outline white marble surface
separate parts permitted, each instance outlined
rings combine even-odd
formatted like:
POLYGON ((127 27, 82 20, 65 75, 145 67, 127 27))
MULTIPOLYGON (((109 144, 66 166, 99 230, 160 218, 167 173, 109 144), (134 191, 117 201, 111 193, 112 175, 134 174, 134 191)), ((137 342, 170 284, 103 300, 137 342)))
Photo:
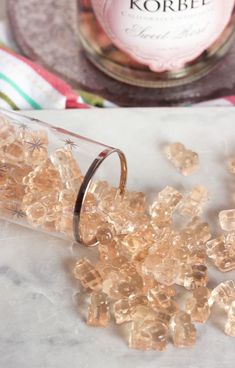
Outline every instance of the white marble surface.
MULTIPOLYGON (((129 350, 122 338, 120 330, 113 327, 106 329, 96 329, 87 327, 79 310, 83 302, 83 296, 79 292, 79 288, 70 276, 71 266, 78 256, 92 252, 85 249, 18 226, 1 221, 0 226, 0 368, 64 368, 68 367, 85 368, 95 367, 100 368, 142 368, 147 367, 176 368, 229 368, 234 367, 235 355, 235 339, 226 337, 221 329, 221 320, 215 315, 208 324, 199 327, 197 346, 192 350, 177 350, 170 344, 166 353, 152 352, 142 352, 129 350)), ((121 148, 126 152, 129 164, 129 187, 154 193, 167 184, 172 184, 181 189, 199 183, 207 185, 211 193, 211 201, 206 212, 212 223, 216 223, 216 213, 221 209, 230 208, 235 205, 230 193, 235 190, 235 178, 228 174, 224 163, 232 151, 235 155, 235 109, 201 109, 105 110, 54 112, 32 112, 31 115, 90 137, 121 148), (163 144, 169 141, 180 141, 199 152, 201 160, 201 170, 190 178, 182 178, 166 160, 161 151, 163 144)), ((212 287, 222 280, 235 278, 235 272, 221 274, 212 267, 210 271, 210 286, 212 287)))

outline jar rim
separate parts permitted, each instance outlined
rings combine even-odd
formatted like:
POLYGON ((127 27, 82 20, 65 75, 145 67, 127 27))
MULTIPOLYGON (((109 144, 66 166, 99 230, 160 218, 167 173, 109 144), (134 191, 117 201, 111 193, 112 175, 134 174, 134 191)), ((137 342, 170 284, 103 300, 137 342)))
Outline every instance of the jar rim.
POLYGON ((77 196, 76 202, 75 203, 73 221, 73 226, 74 238, 76 242, 86 246, 94 246, 97 242, 93 242, 89 243, 85 242, 82 237, 80 229, 81 223, 81 216, 84 203, 91 183, 94 176, 100 167, 104 162, 110 155, 117 154, 119 158, 120 162, 120 172, 119 191, 122 196, 125 191, 127 179, 127 161, 124 153, 119 149, 114 148, 110 147, 100 152, 100 153, 92 163, 89 168, 85 175, 77 196))

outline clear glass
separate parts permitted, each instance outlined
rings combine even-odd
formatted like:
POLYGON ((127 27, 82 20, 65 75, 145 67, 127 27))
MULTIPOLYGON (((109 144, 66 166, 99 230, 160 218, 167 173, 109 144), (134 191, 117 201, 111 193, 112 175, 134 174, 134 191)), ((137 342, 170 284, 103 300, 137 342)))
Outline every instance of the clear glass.
MULTIPOLYGON (((186 11, 172 12, 172 18, 168 19, 169 31, 165 19, 166 12, 159 13, 170 3, 183 9, 183 3, 198 6, 202 4, 212 7, 214 2, 227 5, 225 1, 219 0, 210 0, 184 1, 176 0, 169 2, 162 0, 96 0, 78 0, 78 5, 80 36, 80 40, 86 52, 87 57, 101 70, 113 78, 132 85, 153 88, 163 88, 187 84, 204 76, 211 71, 226 54, 234 41, 235 18, 234 1, 230 0, 230 7, 224 15, 217 14, 217 18, 213 19, 210 8, 194 14, 193 9, 188 16, 186 11), (130 38, 126 37, 129 43, 124 46, 123 30, 121 24, 124 15, 129 20, 124 24, 132 24, 132 28, 125 30, 135 32, 135 36, 153 37, 148 30, 149 24, 158 32, 157 37, 167 37, 170 31, 171 20, 176 21, 178 16, 178 21, 181 32, 182 41, 175 49, 174 34, 171 43, 164 47, 164 52, 175 56, 170 67, 170 60, 165 60, 163 64, 157 66, 144 61, 145 55, 141 55, 141 47, 137 51, 137 45, 130 45, 130 38), (210 33, 211 41, 208 47, 203 48, 200 43, 207 44, 209 35, 206 27, 215 21, 220 22, 223 16, 226 24, 223 28, 219 22, 218 26, 221 31, 216 39, 210 33), (183 64, 181 58, 183 51, 180 47, 190 43, 192 28, 195 23, 195 29, 191 45, 191 55, 183 64), (197 47, 203 51, 192 56, 197 47), (202 33, 197 45, 197 32, 202 33), (154 12, 154 6, 160 7, 158 12, 154 12), (144 19, 144 8, 149 10, 144 19), (129 4, 128 10, 123 7, 129 4), (192 17, 191 23, 189 23, 189 17, 192 17), (133 57, 134 52, 139 57, 133 57), (164 70, 164 64, 168 66, 164 70), (116 6, 120 2, 120 7, 116 6), (203 30, 205 35, 203 40, 203 30), (203 22, 204 26, 200 27, 203 22)), ((216 35, 216 26, 213 31, 216 35)))
POLYGON ((109 185, 103 180, 108 180, 110 186, 114 187, 120 195, 124 192, 127 175, 127 168, 125 156, 120 150, 99 143, 65 130, 16 113, 0 110, 0 217, 15 223, 88 245, 92 245, 95 239, 85 239, 81 233, 86 233, 85 225, 82 221, 87 208, 93 206, 95 212, 96 200, 93 192, 101 185, 109 185))

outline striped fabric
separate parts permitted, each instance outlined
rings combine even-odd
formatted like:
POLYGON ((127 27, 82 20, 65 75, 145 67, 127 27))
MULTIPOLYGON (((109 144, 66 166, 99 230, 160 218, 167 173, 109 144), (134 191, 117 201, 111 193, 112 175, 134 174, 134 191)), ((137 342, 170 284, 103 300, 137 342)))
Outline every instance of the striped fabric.
POLYGON ((7 42, 12 46, 7 36, 6 29, 3 24, 0 24, 0 107, 4 108, 17 110, 22 109, 28 110, 29 109, 55 109, 78 108, 84 108, 88 107, 83 101, 83 99, 74 92, 69 85, 59 78, 33 62, 13 51, 1 42, 7 42))
MULTIPOLYGON (((11 34, 6 22, 2 21, 0 24, 0 108, 19 110, 20 109, 55 109, 78 108, 86 108, 90 105, 97 105, 97 98, 99 107, 115 107, 115 105, 99 97, 97 97, 81 92, 83 98, 74 92, 68 84, 53 74, 19 54, 17 47, 12 39, 11 34)), ((235 95, 226 97, 200 103, 194 106, 235 106, 235 95)))

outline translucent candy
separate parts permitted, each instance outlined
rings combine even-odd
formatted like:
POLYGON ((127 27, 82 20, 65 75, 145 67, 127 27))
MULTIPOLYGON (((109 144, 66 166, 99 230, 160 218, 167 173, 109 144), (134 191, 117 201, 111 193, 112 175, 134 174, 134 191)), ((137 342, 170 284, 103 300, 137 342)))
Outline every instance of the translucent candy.
POLYGON ((80 227, 80 231, 84 244, 89 244, 93 245, 97 243, 97 239, 96 237, 98 229, 104 224, 104 218, 98 213, 94 213, 84 212, 81 214, 80 227))
POLYGON ((140 322, 144 321, 149 320, 155 321, 157 319, 157 315, 150 305, 137 305, 134 309, 132 313, 131 319, 136 322, 140 322))
POLYGON ((23 144, 19 141, 18 140, 14 140, 11 144, 7 145, 4 150, 4 161, 10 164, 21 164, 24 162, 25 154, 24 148, 23 144))
POLYGON ((84 288, 89 289, 96 291, 100 290, 102 286, 102 279, 100 274, 96 268, 92 265, 88 259, 84 258, 82 259, 76 263, 74 270, 74 274, 75 278, 79 280, 84 288))
POLYGON ((23 181, 26 176, 32 171, 32 168, 30 166, 26 165, 19 165, 21 166, 15 165, 11 165, 11 167, 9 173, 9 174, 14 181, 18 184, 23 184, 23 181))
POLYGON ((211 238, 211 234, 209 226, 207 223, 200 223, 196 218, 185 228, 180 232, 179 236, 180 234, 181 243, 173 248, 172 251, 173 256, 178 258, 182 263, 189 265, 207 265, 206 246, 206 242, 211 238))
POLYGON ((7 182, 9 174, 10 166, 8 165, 4 162, 0 162, 0 184, 1 186, 7 184, 7 182))
POLYGON ((123 200, 126 202, 125 205, 129 212, 142 213, 146 211, 146 198, 144 193, 140 192, 126 192, 123 200))
POLYGON ((159 217, 159 210, 164 208, 172 215, 173 212, 182 199, 183 198, 182 194, 175 189, 169 186, 165 188, 160 192, 159 193, 156 201, 154 201, 150 208, 150 213, 153 218, 158 217, 159 217))
POLYGON ((85 197, 83 206, 82 211, 87 212, 96 212, 97 208, 97 201, 94 195, 93 194, 88 192, 85 197))
POLYGON ((192 323, 190 315, 184 312, 181 311, 175 315, 172 320, 171 326, 172 330, 172 334, 173 342, 175 346, 180 348, 185 347, 189 347, 193 346, 196 342, 196 331, 195 327, 192 323))
POLYGON ((43 163, 35 168, 28 176, 24 178, 24 184, 28 187, 30 191, 38 191, 43 193, 46 192, 50 192, 56 190, 62 189, 62 184, 60 176, 58 172, 52 164, 50 160, 48 159, 43 163))
POLYGON ((66 188, 70 190, 78 191, 81 185, 82 181, 82 176, 81 171, 70 149, 63 148, 65 149, 57 149, 51 156, 51 160, 56 169, 59 171, 61 179, 65 185, 66 188))
POLYGON ((122 197, 121 197, 119 189, 111 188, 109 188, 108 192, 105 194, 103 194, 101 199, 99 202, 98 207, 101 211, 109 213, 119 213, 119 211, 122 211, 121 204, 122 206, 122 197))
POLYGON ((185 245, 189 246, 187 247, 197 246, 205 243, 211 239, 211 233, 209 224, 205 222, 200 222, 200 218, 196 217, 192 219, 192 220, 187 226, 187 227, 183 229, 180 233, 181 238, 185 245))
POLYGON ((176 293, 173 287, 166 286, 161 284, 158 284, 154 287, 149 289, 148 292, 147 297, 152 307, 154 306, 158 308, 166 308, 170 306, 171 304, 171 299, 176 293))
POLYGON ((208 242, 206 246, 207 252, 208 257, 212 259, 215 265, 219 270, 223 272, 227 272, 235 269, 235 232, 233 232, 226 235, 221 236, 208 242))
POLYGON ((176 284, 184 286, 186 289, 191 290, 195 289, 199 287, 207 286, 209 279, 207 266, 201 264, 195 265, 187 264, 183 264, 182 263, 180 272, 177 281, 176 279, 176 284))
MULTIPOLYGON (((160 229, 162 230, 158 233, 156 235, 154 244, 149 248, 149 256, 155 257, 156 255, 156 263, 158 263, 158 257, 160 262, 161 259, 161 261, 169 255, 170 255, 172 249, 177 246, 180 242, 180 238, 176 232, 170 228, 166 228, 164 229, 160 229)), ((149 261, 150 261, 150 257, 149 257, 149 261)))
POLYGON ((199 169, 199 159, 198 154, 190 150, 186 149, 184 145, 180 143, 174 143, 167 146, 165 152, 166 150, 166 155, 169 161, 174 165, 177 170, 181 172, 184 176, 188 176, 192 174, 199 169))
POLYGON ((230 336, 235 337, 235 299, 231 304, 228 311, 228 317, 225 326, 225 333, 230 336))
POLYGON ((167 257, 163 259, 162 255, 156 254, 151 254, 146 257, 146 258, 143 264, 143 272, 147 274, 152 274, 156 281, 163 284, 168 286, 172 285, 176 282, 180 269, 180 264, 178 260, 171 257, 167 257))
POLYGON ((99 257, 100 261, 113 265, 117 263, 117 261, 117 259, 121 257, 122 262, 118 262, 118 264, 122 265, 123 264, 127 262, 127 259, 121 255, 120 250, 118 244, 118 239, 114 238, 116 239, 113 238, 111 242, 108 244, 101 243, 103 244, 98 244, 99 257))
POLYGON ((129 340, 129 347, 133 349, 146 350, 157 350, 162 351, 166 350, 167 339, 168 333, 168 329, 166 325, 158 321, 145 320, 145 321, 132 322, 130 335, 129 340))
POLYGON ((139 295, 141 296, 131 296, 128 298, 119 300, 114 303, 113 307, 113 311, 116 323, 120 324, 131 321, 132 320, 136 310, 139 306, 147 306, 148 302, 147 296, 143 296, 139 295))
MULTIPOLYGON (((23 207, 26 213, 29 222, 33 224, 34 226, 41 225, 45 223, 52 223, 60 217, 61 219, 61 213, 58 213, 58 202, 59 192, 55 191, 51 193, 39 193, 35 192, 30 195, 25 196, 23 202, 23 207), (24 202, 27 198, 27 204, 24 202), (29 202, 31 197, 31 203, 29 202)), ((54 223, 54 227, 56 226, 54 223)))
POLYGON ((143 281, 143 291, 145 295, 147 295, 150 289, 155 288, 158 284, 157 282, 152 275, 147 274, 143 273, 142 264, 142 263, 138 264, 137 263, 139 273, 141 274, 143 281))
POLYGON ((182 200, 183 196, 179 191, 174 188, 170 186, 168 186, 163 189, 163 190, 159 192, 158 197, 159 202, 167 204, 172 210, 174 210, 180 202, 182 200))
POLYGON ((194 218, 201 215, 203 211, 203 207, 208 200, 208 193, 207 189, 202 186, 195 186, 191 191, 182 201, 179 206, 179 213, 184 216, 194 218))
POLYGON ((172 218, 172 212, 168 206, 168 205, 156 202, 152 204, 151 213, 153 214, 154 212, 154 215, 151 220, 151 225, 152 225, 154 229, 162 229, 172 226, 173 221, 172 218), (154 207, 154 211, 153 209, 154 207))
POLYGON ((64 189, 60 191, 59 192, 58 201, 65 206, 69 206, 74 205, 75 201, 76 201, 77 193, 76 193, 73 191, 68 189, 64 189))
POLYGON ((171 318, 177 313, 179 309, 175 302, 172 301, 169 306, 165 308, 161 308, 159 305, 157 309, 154 304, 137 305, 133 310, 131 316, 131 320, 137 323, 140 322, 151 321, 155 321, 159 322, 163 324, 168 328, 171 318))
POLYGON ((32 205, 27 207, 26 214, 29 222, 33 224, 34 226, 41 225, 46 221, 45 217, 46 217, 47 210, 46 206, 45 206, 39 202, 37 202, 32 205))
POLYGON ((103 196, 107 194, 107 193, 110 189, 111 188, 109 184, 105 181, 97 181, 93 183, 92 183, 90 187, 90 191, 96 198, 99 202, 103 197, 103 196))
POLYGON ((220 259, 223 258, 224 252, 226 252, 226 240, 225 236, 221 236, 215 239, 213 239, 207 242, 206 247, 208 257, 214 260, 215 261, 220 259))
POLYGON ((155 280, 165 285, 169 286, 175 284, 176 281, 179 273, 180 265, 178 260, 169 257, 165 259, 163 263, 158 265, 155 270, 154 272, 154 276, 155 280))
POLYGON ((151 307, 152 307, 156 314, 156 315, 155 319, 163 323, 167 326, 169 327, 170 325, 170 323, 174 315, 179 312, 179 307, 177 303, 172 300, 171 300, 169 305, 166 307, 160 307, 160 306, 153 303, 150 303, 151 307))
POLYGON ((90 304, 88 309, 88 313, 87 324, 91 326, 98 327, 106 327, 108 324, 110 320, 110 311, 109 300, 106 294, 100 291, 101 292, 95 292, 91 294, 90 300, 90 304))
POLYGON ((103 291, 108 294, 110 298, 115 299, 120 299, 127 298, 133 296, 141 295, 143 291, 143 281, 141 277, 136 270, 135 267, 127 263, 118 269, 107 274, 103 282, 103 291))
POLYGON ((204 323, 208 320, 209 317, 211 312, 209 302, 210 295, 210 291, 208 288, 204 287, 200 287, 193 290, 193 294, 192 298, 188 299, 186 305, 186 312, 191 315, 191 318, 193 322, 204 323))
POLYGON ((121 235, 125 235, 139 231, 143 231, 147 229, 149 225, 149 218, 146 214, 140 213, 135 213, 121 210, 110 214, 107 216, 114 225, 117 233, 121 235))
POLYGON ((226 231, 235 231, 235 209, 231 209, 233 210, 229 210, 221 211, 219 214, 219 220, 221 228, 226 231))
MULTIPOLYGON (((235 223, 235 211, 222 211, 219 216, 222 228, 230 232, 211 241, 210 226, 199 218, 208 199, 208 192, 203 186, 197 186, 183 199, 181 193, 169 186, 163 189, 149 208, 144 193, 138 192, 126 192, 121 196, 119 189, 110 186, 106 181, 92 182, 84 201, 80 221, 80 236, 89 246, 98 245, 98 260, 95 266, 86 258, 77 261, 74 271, 74 276, 90 295, 87 325, 106 327, 110 320, 110 309, 118 325, 129 322, 131 327, 129 343, 131 348, 165 350, 170 327, 174 343, 178 347, 191 346, 195 343, 196 331, 192 321, 203 323, 209 318, 212 304, 217 302, 229 313, 224 331, 234 337, 235 286, 234 281, 222 283, 210 293, 206 286, 208 282, 208 274, 206 253, 221 271, 235 270, 235 231, 231 232, 235 223), (193 290, 191 298, 186 301, 186 312, 181 312, 174 298, 176 292, 173 287, 175 283, 189 290, 193 290), (190 218, 190 222, 184 227, 178 227, 174 214, 177 209, 180 214, 190 218)), ((69 140, 64 148, 58 149, 48 156, 48 137, 44 131, 32 131, 22 126, 16 131, 0 115, 0 205, 1 217, 14 219, 21 223, 27 222, 50 232, 57 232, 73 239, 74 223, 74 208, 83 176, 75 158, 69 140)), ((185 176, 191 173, 198 167, 198 156, 179 143, 168 146, 168 157, 185 176)))
POLYGON ((219 284, 216 288, 215 287, 211 293, 210 302, 211 306, 214 302, 215 303, 221 306, 226 309, 228 309, 233 301, 235 301, 235 281, 231 280, 219 284))
POLYGON ((10 144, 15 140, 15 131, 14 127, 10 124, 7 118, 1 114, 0 115, 0 148, 1 148, 10 144))
POLYGON ((130 234, 126 236, 121 240, 120 245, 122 252, 125 257, 130 260, 134 260, 141 252, 143 252, 147 255, 149 244, 147 240, 144 236, 144 233, 139 232, 139 233, 130 234))
POLYGON ((25 189, 23 185, 20 185, 15 182, 16 181, 11 178, 7 178, 5 184, 0 187, 0 201, 6 202, 15 201, 21 202, 23 198, 25 193, 25 189))
POLYGON ((55 224, 57 232, 64 234, 73 239, 74 234, 73 233, 73 206, 65 206, 63 205, 60 207, 57 206, 57 212, 55 213, 56 217, 55 220, 55 224))
POLYGON ((97 240, 100 244, 104 245, 108 245, 107 246, 112 244, 114 240, 113 239, 115 234, 115 230, 113 226, 110 224, 106 224, 98 228, 96 235, 97 240))
POLYGON ((42 225, 42 229, 44 229, 44 230, 52 233, 56 233, 58 230, 56 221, 45 221, 42 225))

